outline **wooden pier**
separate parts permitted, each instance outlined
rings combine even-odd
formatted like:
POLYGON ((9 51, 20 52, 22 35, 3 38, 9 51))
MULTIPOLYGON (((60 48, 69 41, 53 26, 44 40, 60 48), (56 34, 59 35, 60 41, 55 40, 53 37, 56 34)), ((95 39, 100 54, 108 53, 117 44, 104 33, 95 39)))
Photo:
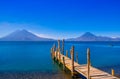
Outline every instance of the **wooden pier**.
POLYGON ((87 52, 87 64, 83 64, 83 65, 78 63, 78 54, 76 54, 76 63, 74 60, 74 56, 75 58, 74 53, 74 47, 73 45, 70 51, 70 53, 71 57, 69 59, 68 55, 68 51, 66 51, 66 55, 64 55, 64 39, 62 42, 62 49, 60 52, 60 40, 58 40, 58 47, 57 49, 55 45, 51 48, 51 52, 52 58, 58 62, 63 65, 63 70, 67 69, 66 68, 70 70, 71 72, 72 77, 77 74, 81 74, 83 76, 87 79, 120 79, 120 78, 115 77, 114 75, 114 71, 112 68, 111 72, 112 71, 111 73, 113 74, 110 74, 101 70, 91 66, 90 57, 90 50, 88 47, 87 52), (62 54, 61 52, 62 50, 62 54))

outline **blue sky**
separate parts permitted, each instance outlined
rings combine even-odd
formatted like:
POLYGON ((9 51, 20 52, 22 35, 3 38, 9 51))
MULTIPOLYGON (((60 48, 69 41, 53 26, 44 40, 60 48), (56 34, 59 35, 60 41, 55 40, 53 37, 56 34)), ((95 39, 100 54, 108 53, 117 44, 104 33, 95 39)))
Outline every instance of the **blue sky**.
POLYGON ((4 36, 18 29, 26 29, 40 35, 41 36, 55 38, 67 38, 76 37, 81 35, 85 32, 91 32, 97 35, 109 36, 114 37, 118 37, 120 34, 120 0, 1 0, 0 3, 0 37, 4 36))

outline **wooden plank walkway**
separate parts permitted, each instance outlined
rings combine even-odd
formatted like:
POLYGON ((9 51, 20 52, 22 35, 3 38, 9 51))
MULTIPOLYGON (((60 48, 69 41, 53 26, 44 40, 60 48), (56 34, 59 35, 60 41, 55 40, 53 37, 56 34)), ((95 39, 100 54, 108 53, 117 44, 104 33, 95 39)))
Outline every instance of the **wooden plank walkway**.
MULTIPOLYGON (((112 75, 98 69, 91 66, 90 67, 90 79, 119 79, 119 78, 112 76, 112 75)), ((81 65, 76 62, 74 62, 74 65, 75 71, 84 76, 87 77, 87 72, 88 72, 87 68, 87 64, 81 65)), ((59 59, 59 55, 56 55, 56 51, 55 54, 60 61, 61 59, 60 63, 64 64, 63 63, 63 59, 62 59, 64 56, 65 67, 69 69, 70 71, 72 68, 71 63, 71 59, 61 54, 60 59, 59 59)))
MULTIPOLYGON (((90 79, 119 79, 119 78, 112 76, 112 75, 98 69, 91 66, 90 67, 90 79)), ((87 77, 87 73, 88 69, 87 71, 87 65, 86 64, 84 65, 79 65, 78 63, 74 62, 74 66, 75 70, 76 71, 86 77, 87 77)), ((72 67, 71 66, 71 59, 61 54, 61 61, 64 56, 65 60, 65 67, 67 67, 70 71, 72 67)), ((63 63, 63 61, 60 62, 63 63)))
MULTIPOLYGON (((90 58, 89 53, 90 52, 88 49, 88 57, 87 55, 88 59, 88 63, 83 65, 81 65, 74 61, 74 47, 71 51, 71 58, 70 58, 67 56, 68 52, 67 54, 66 52, 66 56, 62 54, 61 53, 59 49, 56 51, 55 52, 52 48, 52 57, 56 59, 54 60, 56 60, 63 65, 63 66, 71 71, 71 72, 73 76, 76 71, 77 73, 82 75, 88 79, 120 79, 120 78, 115 77, 115 76, 101 70, 94 67, 90 66, 90 61, 89 56, 90 58), (73 56, 72 54, 73 52, 73 56)), ((59 46, 58 46, 59 48, 61 47, 59 46)), ((58 44, 60 44, 59 42, 58 44)))

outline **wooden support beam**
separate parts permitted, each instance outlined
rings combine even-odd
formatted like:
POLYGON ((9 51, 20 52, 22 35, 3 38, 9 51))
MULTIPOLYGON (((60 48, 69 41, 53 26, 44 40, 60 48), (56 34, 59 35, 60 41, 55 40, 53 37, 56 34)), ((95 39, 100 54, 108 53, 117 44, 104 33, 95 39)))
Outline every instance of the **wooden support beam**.
POLYGON ((65 70, 65 61, 64 57, 62 58, 63 62, 63 70, 65 70))
POLYGON ((57 62, 58 56, 58 49, 57 47, 55 54, 55 59, 57 62))
POLYGON ((66 50, 66 57, 68 57, 68 50, 66 50))
POLYGON ((112 76, 115 76, 115 73, 114 69, 111 69, 111 72, 112 76))
POLYGON ((61 53, 59 51, 59 65, 61 62, 61 53))
POLYGON ((58 40, 58 50, 60 53, 60 40, 58 40))
POLYGON ((60 50, 60 40, 58 40, 58 53, 57 51, 59 63, 59 65, 61 60, 60 55, 61 55, 60 50))
POLYGON ((72 49, 70 49, 70 58, 71 60, 72 49))
POLYGON ((62 53, 64 56, 64 38, 62 41, 62 53))
POLYGON ((55 50, 54 52, 52 47, 52 54, 54 60, 55 58, 55 50))
POLYGON ((90 79, 90 49, 88 47, 87 52, 87 68, 88 70, 87 75, 87 79, 90 79))
POLYGON ((74 46, 72 46, 71 53, 71 68, 72 66, 71 72, 73 78, 74 75, 74 46))
POLYGON ((55 56, 55 52, 53 46, 52 48, 52 57, 54 60, 55 56))

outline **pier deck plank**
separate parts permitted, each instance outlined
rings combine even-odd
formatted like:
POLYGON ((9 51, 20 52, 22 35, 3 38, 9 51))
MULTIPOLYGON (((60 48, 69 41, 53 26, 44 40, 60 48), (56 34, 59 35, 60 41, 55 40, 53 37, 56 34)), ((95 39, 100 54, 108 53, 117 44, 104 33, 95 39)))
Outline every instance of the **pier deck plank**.
MULTIPOLYGON (((111 75, 112 75, 108 73, 91 66, 90 66, 90 77, 91 79, 120 79, 116 77, 111 75)), ((89 71, 87 70, 87 64, 81 65, 75 62, 74 60, 74 69, 78 73, 84 76, 87 78, 87 72, 89 71)), ((57 60, 61 60, 60 62, 63 64, 63 60, 62 59, 64 57, 64 60, 65 60, 65 67, 68 68, 71 71, 72 67, 71 67, 72 60, 64 55, 60 54, 60 59, 57 60)), ((59 56, 59 55, 58 55, 59 56)), ((59 57, 58 57, 59 58, 59 57)))

